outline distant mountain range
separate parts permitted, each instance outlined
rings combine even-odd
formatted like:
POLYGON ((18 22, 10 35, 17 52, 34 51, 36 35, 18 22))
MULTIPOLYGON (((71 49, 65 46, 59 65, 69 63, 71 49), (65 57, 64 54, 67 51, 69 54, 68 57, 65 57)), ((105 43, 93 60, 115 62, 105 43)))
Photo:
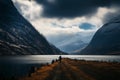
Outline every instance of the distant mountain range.
POLYGON ((84 49, 80 52, 78 53, 80 54, 84 54, 85 56, 85 54, 89 55, 93 54, 91 55, 120 55, 120 16, 118 16, 114 18, 104 25, 97 31, 89 45, 84 49))
POLYGON ((81 40, 79 40, 81 39, 77 36, 73 37, 69 38, 71 39, 67 39, 64 41, 60 43, 63 43, 58 46, 58 47, 65 52, 70 53, 68 54, 73 54, 77 52, 75 51, 79 51, 84 48, 89 44, 87 43, 86 43, 81 40))
POLYGON ((39 34, 37 30, 35 30, 33 26, 25 19, 21 16, 15 7, 12 2, 12 0, 0 0, 0 55, 15 55, 32 54, 65 54, 62 52, 54 46, 48 43, 48 41, 40 34, 39 34))

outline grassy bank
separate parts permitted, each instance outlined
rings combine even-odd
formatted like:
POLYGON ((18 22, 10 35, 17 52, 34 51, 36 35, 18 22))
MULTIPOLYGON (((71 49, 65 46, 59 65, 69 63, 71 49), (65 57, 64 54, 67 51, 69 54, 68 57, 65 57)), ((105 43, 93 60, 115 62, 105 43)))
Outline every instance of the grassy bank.
POLYGON ((67 59, 69 58, 64 58, 61 63, 58 61, 54 62, 53 64, 47 65, 37 69, 35 72, 31 73, 31 75, 29 76, 24 77, 18 80, 120 80, 120 63, 115 63, 105 62, 89 61, 79 60, 67 59))

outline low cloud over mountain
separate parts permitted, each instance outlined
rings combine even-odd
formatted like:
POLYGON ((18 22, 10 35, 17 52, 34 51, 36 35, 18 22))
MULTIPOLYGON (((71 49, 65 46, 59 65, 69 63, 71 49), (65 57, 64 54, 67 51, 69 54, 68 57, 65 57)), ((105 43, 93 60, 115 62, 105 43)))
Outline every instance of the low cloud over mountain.
POLYGON ((118 15, 120 10, 119 7, 120 1, 118 0, 30 0, 13 0, 14 4, 22 15, 34 25, 36 29, 44 35, 47 39, 47 40, 55 45, 60 48, 58 44, 60 43, 64 45, 65 44, 61 42, 68 41, 65 39, 73 35, 76 36, 82 41, 85 43, 89 43, 92 37, 97 30, 105 23, 109 22, 109 18, 110 19, 118 15), (81 37, 82 35, 82 39, 81 37), (81 35, 78 35, 79 34, 81 35))

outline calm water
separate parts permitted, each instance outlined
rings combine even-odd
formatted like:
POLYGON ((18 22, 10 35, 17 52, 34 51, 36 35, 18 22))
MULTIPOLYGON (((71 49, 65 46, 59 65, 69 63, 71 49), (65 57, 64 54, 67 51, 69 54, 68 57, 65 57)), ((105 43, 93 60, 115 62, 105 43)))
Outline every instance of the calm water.
MULTIPOLYGON (((4 62, 2 61, 6 62, 9 61, 10 62, 17 63, 30 64, 45 63, 49 63, 53 60, 58 59, 58 57, 61 55, 31 55, 27 56, 21 56, 11 57, 13 56, 9 57, 11 56, 7 57, 0 57, 0 62, 4 62)), ((85 60, 100 61, 104 61, 108 62, 106 61, 113 62, 120 62, 120 56, 110 56, 104 55, 106 56, 98 55, 100 56, 96 55, 62 55, 63 58, 68 58, 81 60, 85 60)))
MULTIPOLYGON (((9 77, 8 76, 10 77, 15 76, 17 77, 29 75, 27 74, 31 72, 31 68, 36 67, 41 67, 41 64, 51 63, 52 59, 53 60, 59 59, 57 58, 61 55, 30 55, 28 56, 19 56, 11 57, 13 56, 9 57, 11 56, 7 57, 0 57, 0 77, 4 77, 2 76, 7 77, 5 76, 9 77)), ((86 60, 91 61, 89 60, 96 61, 104 61, 108 62, 106 61, 113 62, 120 62, 120 56, 102 56, 98 55, 100 56, 86 55, 62 55, 63 58, 68 58, 82 60, 86 60)))

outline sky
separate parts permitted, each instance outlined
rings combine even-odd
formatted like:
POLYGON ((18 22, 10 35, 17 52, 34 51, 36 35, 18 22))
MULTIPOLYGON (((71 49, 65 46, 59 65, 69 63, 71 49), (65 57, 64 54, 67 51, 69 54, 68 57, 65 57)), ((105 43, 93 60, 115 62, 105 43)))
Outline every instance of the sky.
POLYGON ((30 21, 33 26, 42 34, 46 37, 49 42, 53 44, 57 47, 59 48, 60 45, 65 45, 63 44, 70 41, 70 39, 74 40, 74 37, 76 40, 76 38, 84 42, 85 43, 89 43, 96 31, 106 23, 109 22, 110 19, 117 16, 119 11, 120 11, 119 7, 120 3, 120 0, 30 0, 13 0, 14 4, 20 13, 29 21, 30 21))

